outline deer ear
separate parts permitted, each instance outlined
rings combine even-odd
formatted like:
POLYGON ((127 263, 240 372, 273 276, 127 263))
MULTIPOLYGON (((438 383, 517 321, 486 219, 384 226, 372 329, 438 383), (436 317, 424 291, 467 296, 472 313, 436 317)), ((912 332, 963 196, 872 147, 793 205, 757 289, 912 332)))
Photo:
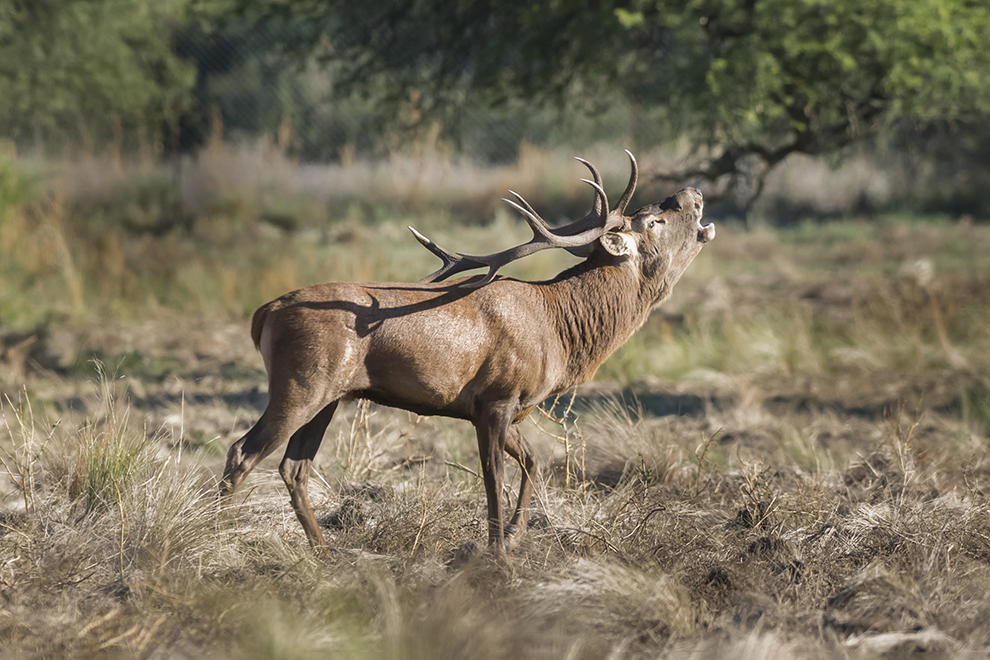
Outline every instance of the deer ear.
POLYGON ((607 232, 599 240, 606 251, 613 256, 629 256, 636 253, 636 249, 635 238, 624 232, 607 232))

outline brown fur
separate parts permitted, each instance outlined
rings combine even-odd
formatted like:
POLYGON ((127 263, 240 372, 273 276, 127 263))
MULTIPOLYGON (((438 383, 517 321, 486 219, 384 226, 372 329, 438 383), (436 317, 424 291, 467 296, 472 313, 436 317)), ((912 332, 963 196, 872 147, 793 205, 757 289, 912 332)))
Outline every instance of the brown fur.
POLYGON ((251 335, 255 348, 260 350, 261 333, 268 314, 269 305, 267 304, 258 308, 255 312, 252 318, 251 329, 251 335))
POLYGON ((644 323, 652 308, 664 299, 705 242, 714 237, 714 226, 700 226, 703 203, 699 191, 686 189, 660 203, 644 207, 621 223, 622 230, 600 241, 586 260, 547 282, 531 283, 500 277, 479 288, 462 286, 468 278, 449 283, 326 283, 290 292, 259 308, 252 320, 251 337, 263 355, 269 377, 269 405, 259 422, 229 449, 222 490, 231 493, 262 458, 288 441, 280 470, 289 490, 292 505, 312 545, 326 545, 308 500, 306 489, 310 465, 339 400, 362 398, 415 412, 468 419, 476 426, 488 504, 489 543, 500 551, 507 538, 514 543, 525 533, 537 461, 517 424, 548 397, 591 379, 604 360, 644 323), (500 494, 502 487, 506 451, 524 468, 517 506, 508 526, 504 526, 500 494))

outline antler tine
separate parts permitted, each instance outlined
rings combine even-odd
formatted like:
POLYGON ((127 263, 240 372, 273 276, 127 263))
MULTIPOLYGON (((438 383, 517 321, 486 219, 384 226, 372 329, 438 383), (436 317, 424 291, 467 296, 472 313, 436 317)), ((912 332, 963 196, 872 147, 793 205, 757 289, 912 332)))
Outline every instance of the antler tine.
MULTIPOLYGON (((601 175, 591 163, 580 157, 574 159, 585 165, 591 173, 596 186, 595 197, 592 209, 588 214, 578 220, 552 230, 554 234, 560 236, 575 235, 605 223, 608 215, 608 203, 604 193, 601 175)), ((585 257, 591 252, 587 249, 568 249, 574 256, 585 257)))
POLYGON ((432 253, 443 261, 443 266, 420 280, 421 283, 427 283, 441 281, 455 274, 468 270, 485 266, 485 263, 475 261, 458 254, 451 253, 420 233, 412 227, 407 226, 417 240, 432 253))
POLYGON ((597 194, 596 197, 601 201, 601 210, 598 215, 599 223, 604 226, 607 220, 609 214, 608 207, 608 200, 604 189, 600 183, 586 179, 581 179, 581 181, 587 183, 595 189, 597 194))
POLYGON ((519 194, 512 193, 522 201, 522 205, 505 198, 501 200, 509 204, 522 214, 527 221, 534 233, 534 237, 541 237, 548 241, 552 241, 557 238, 546 223, 519 194))
MULTIPOLYGON (((552 232, 549 227, 538 215, 532 213, 522 206, 510 200, 502 198, 503 200, 521 212, 526 218, 534 232, 534 237, 531 242, 541 244, 540 249, 551 248, 570 248, 581 247, 599 238, 605 229, 605 221, 578 234, 568 235, 562 235, 552 232)), ((603 207, 607 208, 607 199, 602 188, 593 182, 582 179, 597 189, 602 198, 603 207)), ((472 256, 477 260, 481 258, 472 256)))
MULTIPOLYGON (((508 191, 515 196, 525 208, 525 211, 511 201, 503 198, 503 200, 511 204, 528 218, 527 212, 533 214, 542 224, 546 231, 558 237, 578 235, 603 224, 607 222, 607 217, 603 219, 602 209, 607 209, 607 198, 604 198, 604 191, 601 187, 601 181, 600 174, 594 166, 580 158, 576 158, 590 169, 596 180, 595 202, 592 212, 580 220, 555 230, 548 225, 535 211, 529 203, 519 194, 512 190, 508 191), (595 223, 589 223, 592 219, 595 223)), ((588 242, 572 247, 564 247, 569 253, 579 257, 587 257, 591 252, 593 248, 588 242)), ((539 235, 547 236, 542 228, 539 235)))
MULTIPOLYGON (((595 182, 601 186, 603 184, 603 180, 598 170, 588 161, 579 157, 575 157, 575 159, 585 165, 590 171, 595 182)), ((600 197, 596 194, 594 199, 592 211, 587 217, 600 216, 601 212, 600 201, 601 203, 600 197)))
POLYGON ((592 174, 594 181, 600 185, 602 184, 602 178, 599 171, 588 161, 580 157, 575 157, 575 161, 576 160, 583 164, 589 169, 592 174))
POLYGON ((536 234, 549 238, 553 235, 552 230, 546 222, 521 195, 510 189, 509 192, 519 200, 519 204, 503 197, 501 201, 506 202, 518 210, 526 219, 529 224, 536 234))
POLYGON ((630 178, 626 188, 622 194, 614 210, 620 215, 624 215, 625 210, 633 195, 638 181, 638 166, 634 155, 627 149, 625 152, 629 158, 631 170, 630 178))

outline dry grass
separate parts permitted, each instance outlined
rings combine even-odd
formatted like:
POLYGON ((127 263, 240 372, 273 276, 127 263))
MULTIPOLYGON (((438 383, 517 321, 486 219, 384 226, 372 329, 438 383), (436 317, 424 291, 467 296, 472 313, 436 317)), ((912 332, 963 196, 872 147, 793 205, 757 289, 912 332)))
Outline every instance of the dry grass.
MULTIPOLYGON (((78 320, 106 317, 141 319, 164 310, 244 316, 265 301, 289 289, 327 280, 414 280, 436 268, 435 259, 416 244, 405 228, 410 223, 442 240, 454 239, 465 249, 482 249, 495 233, 508 240, 526 241, 529 230, 500 200, 511 187, 522 191, 551 218, 584 214, 593 196, 580 179, 587 172, 569 157, 525 148, 517 164, 496 169, 428 154, 397 156, 385 163, 351 163, 345 166, 309 166, 293 162, 265 142, 235 147, 218 144, 172 170, 165 167, 113 176, 93 158, 69 163, 18 162, 19 167, 6 167, 0 184, 0 274, 10 285, 0 290, 0 304, 6 324, 25 329, 65 317, 78 320), (17 190, 16 203, 9 203, 4 194, 17 190), (40 179, 29 194, 31 178, 40 179)), ((605 158, 595 155, 604 175, 619 185, 628 175, 624 154, 619 149, 605 158)), ((506 271, 531 278, 555 260, 544 257, 506 271)), ((7 165, 0 151, 0 167, 7 165)))
MULTIPOLYGON (((737 408, 690 417, 642 417, 612 403, 583 412, 579 426, 586 468, 566 483, 550 471, 540 485, 531 534, 504 563, 475 548, 483 537, 484 491, 469 469, 476 464, 471 436, 455 422, 422 419, 361 406, 345 408, 331 426, 312 492, 336 556, 322 561, 310 553, 274 469, 262 467, 228 506, 218 507, 212 491, 220 459, 198 446, 179 448, 173 427, 144 433, 118 382, 103 379, 86 395, 91 415, 66 415, 54 431, 22 397, 4 403, 7 480, 0 549, 0 633, 6 657, 127 656, 303 657, 315 653, 369 658, 638 657, 899 657, 916 652, 932 657, 974 657, 990 650, 990 500, 990 467, 984 438, 946 443, 969 433, 962 421, 928 410, 919 418, 896 412, 874 420, 833 419, 824 415, 737 408), (850 435, 845 444, 825 442, 823 427, 850 435), (813 454, 813 466, 802 469, 789 456, 796 451, 813 454), (85 487, 95 480, 106 485, 95 500, 85 487)), ((561 464, 563 446, 531 426, 526 432, 548 462, 561 464)), ((200 414, 187 402, 185 415, 200 414)))
MULTIPOLYGON (((158 233, 150 213, 146 232, 83 213, 68 187, 63 196, 17 206, 0 223, 0 304, 4 325, 0 329, 0 647, 4 657, 122 657, 591 658, 762 658, 985 657, 990 651, 990 380, 990 230, 980 225, 885 218, 744 234, 724 225, 665 305, 592 383, 525 424, 544 466, 529 537, 503 562, 482 551, 485 505, 473 435, 468 424, 351 404, 342 407, 327 434, 310 487, 316 510, 338 555, 320 560, 307 547, 271 458, 224 508, 213 497, 224 450, 256 420, 267 400, 260 357, 252 350, 243 314, 263 298, 316 279, 416 279, 434 266, 401 230, 400 217, 355 217, 324 231, 308 220, 289 230, 237 204, 200 213, 183 229, 158 233)), ((469 250, 526 233, 506 214, 487 226, 461 228, 439 217, 432 230, 439 241, 469 250)), ((533 152, 511 177, 527 173, 577 180, 547 155, 533 152)), ((555 272, 567 259, 551 254, 516 273, 533 278, 555 272)), ((222 192, 231 154, 214 154, 214 185, 222 192)), ((458 172, 485 191, 500 174, 458 172)), ((303 170, 285 165, 284 186, 303 170)))
MULTIPOLYGON (((412 241, 404 227, 409 223, 464 250, 485 249, 494 234, 507 241, 528 239, 525 224, 500 200, 510 188, 521 192, 551 221, 585 214, 592 196, 580 179, 588 173, 566 151, 522 146, 517 162, 496 168, 453 156, 440 145, 420 145, 380 162, 350 161, 337 165, 298 164, 268 141, 228 144, 218 141, 180 163, 152 167, 135 162, 121 173, 96 157, 51 162, 22 155, 16 159, 0 148, 0 275, 7 284, 0 292, 5 324, 28 329, 56 319, 126 318, 133 321, 167 310, 241 316, 285 290, 320 281, 417 279, 435 267, 434 259, 412 241)), ((822 160, 795 159, 767 185, 767 205, 775 199, 832 212, 853 209, 863 196, 882 206, 896 197, 898 169, 891 164, 881 173, 865 156, 850 155, 841 169, 829 169, 822 160)), ((596 144, 581 153, 601 168, 608 190, 616 191, 626 179, 628 165, 620 147, 596 144)), ((639 153, 643 173, 676 167, 687 154, 671 149, 639 153)), ((506 272, 534 279, 555 271, 566 261, 542 255, 506 272)), ((642 176, 637 200, 654 201, 671 192, 669 186, 642 176)), ((844 258, 869 261, 877 256, 873 245, 866 244, 844 258)), ((777 249, 771 265, 787 265, 777 249)))

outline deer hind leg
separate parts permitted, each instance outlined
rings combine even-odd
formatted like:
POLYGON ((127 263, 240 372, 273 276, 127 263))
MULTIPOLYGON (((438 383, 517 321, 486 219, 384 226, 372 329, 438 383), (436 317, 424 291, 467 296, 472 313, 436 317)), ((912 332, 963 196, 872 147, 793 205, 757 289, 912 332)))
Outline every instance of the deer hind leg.
POLYGON ((513 516, 505 530, 508 545, 510 549, 516 547, 527 531, 531 500, 534 482, 538 475, 538 462, 535 453, 522 434, 517 424, 512 424, 507 433, 505 449, 519 464, 522 473, 517 505, 513 516))
POLYGON ((220 496, 228 495, 234 492, 258 463, 288 441, 297 430, 314 417, 326 403, 326 399, 313 396, 308 392, 293 391, 288 393, 282 388, 272 388, 268 406, 256 424, 241 438, 229 447, 222 480, 220 484, 220 496), (291 401, 304 401, 303 405, 290 405, 291 401))
POLYGON ((240 485, 257 464, 285 442, 294 429, 286 429, 282 420, 277 419, 269 412, 273 409, 269 407, 254 426, 241 438, 228 449, 224 473, 219 487, 221 496, 231 495, 240 485))
POLYGON ((507 411, 496 410, 484 414, 475 422, 484 483, 486 491, 488 515, 489 546, 498 554, 504 552, 505 548, 502 507, 500 496, 504 482, 504 453, 512 415, 507 411))
POLYGON ((338 405, 336 401, 325 407, 310 421, 292 435, 279 468, 280 473, 288 489, 292 506, 305 532, 310 544, 315 548, 326 548, 326 543, 311 506, 308 496, 308 483, 311 464, 316 455, 328 426, 338 405))

